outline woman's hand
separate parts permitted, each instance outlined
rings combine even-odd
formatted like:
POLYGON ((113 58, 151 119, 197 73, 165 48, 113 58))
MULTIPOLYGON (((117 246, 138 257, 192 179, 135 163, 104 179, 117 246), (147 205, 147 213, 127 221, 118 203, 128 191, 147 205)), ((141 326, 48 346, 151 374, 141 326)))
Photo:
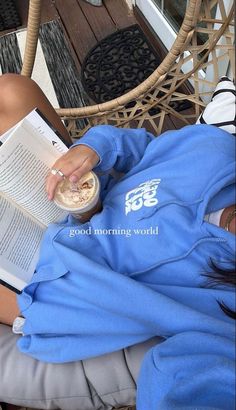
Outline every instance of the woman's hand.
MULTIPOLYGON (((80 145, 74 147, 56 161, 52 167, 56 169, 61 171, 65 176, 69 178, 71 182, 76 182, 85 174, 90 171, 96 166, 99 161, 99 157, 95 151, 91 148, 85 145, 80 145)), ((53 175, 50 173, 47 178, 46 185, 46 190, 48 195, 48 199, 52 200, 54 196, 57 184, 63 179, 59 174, 53 175)))

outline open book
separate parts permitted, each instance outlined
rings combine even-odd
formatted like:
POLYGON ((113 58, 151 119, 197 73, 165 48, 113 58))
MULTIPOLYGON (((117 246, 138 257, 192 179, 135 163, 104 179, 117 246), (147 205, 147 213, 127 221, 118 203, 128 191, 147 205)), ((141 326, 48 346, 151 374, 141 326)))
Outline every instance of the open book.
POLYGON ((4 284, 17 292, 21 291, 30 280, 33 275, 38 258, 41 239, 46 228, 50 223, 61 219, 66 215, 54 203, 48 200, 45 188, 45 179, 51 167, 60 156, 67 151, 67 147, 49 125, 39 111, 35 109, 14 127, 0 137, 0 283, 4 284))

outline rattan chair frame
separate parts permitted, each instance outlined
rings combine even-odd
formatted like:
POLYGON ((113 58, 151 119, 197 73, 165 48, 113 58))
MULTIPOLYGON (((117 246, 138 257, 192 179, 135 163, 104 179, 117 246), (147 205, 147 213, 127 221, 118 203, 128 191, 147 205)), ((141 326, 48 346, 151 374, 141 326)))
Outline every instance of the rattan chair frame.
MULTIPOLYGON (((172 46, 165 58, 152 74, 136 88, 121 96, 105 103, 76 108, 56 109, 59 115, 65 122, 72 137, 81 137, 87 129, 96 124, 109 124, 127 128, 131 126, 152 128, 157 135, 161 133, 166 116, 175 117, 181 126, 195 122, 206 104, 220 77, 225 74, 229 62, 233 78, 235 78, 235 64, 233 20, 234 12, 234 5, 229 6, 230 0, 189 0, 184 19, 182 25, 172 46), (175 104, 186 99, 191 102, 193 109, 181 112, 173 108, 175 104), (87 119, 87 124, 83 130, 77 128, 79 118, 87 119), (212 80, 207 80, 204 76, 204 72, 210 68, 213 72, 212 80), (150 113, 150 108, 157 108, 156 113, 150 113), (225 61, 224 70, 220 69, 223 60, 225 61), (192 91, 189 91, 189 80, 192 85, 192 91), (216 18, 214 14, 216 8, 218 12, 216 18), (186 70, 187 63, 190 68, 186 70)), ((31 76, 36 50, 40 21, 41 0, 30 0, 28 23, 27 38, 22 71, 22 75, 31 76)))

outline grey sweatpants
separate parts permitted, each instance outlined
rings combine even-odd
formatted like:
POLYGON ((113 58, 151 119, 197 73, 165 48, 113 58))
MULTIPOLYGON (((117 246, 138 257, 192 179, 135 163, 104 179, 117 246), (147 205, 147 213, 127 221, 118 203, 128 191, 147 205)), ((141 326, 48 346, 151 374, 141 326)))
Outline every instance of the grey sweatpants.
POLYGON ((41 409, 86 410, 110 410, 114 407, 120 407, 135 404, 136 383, 142 359, 146 351, 162 339, 155 338, 143 343, 109 354, 86 360, 62 364, 49 364, 38 361, 19 352, 16 345, 18 336, 13 334, 11 328, 0 324, 0 402, 5 402, 26 407, 41 409))

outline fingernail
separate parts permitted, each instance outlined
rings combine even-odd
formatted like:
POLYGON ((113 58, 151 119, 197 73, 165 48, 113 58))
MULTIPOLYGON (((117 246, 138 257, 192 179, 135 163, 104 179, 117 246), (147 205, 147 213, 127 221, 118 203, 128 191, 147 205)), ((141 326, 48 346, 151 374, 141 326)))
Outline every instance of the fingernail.
POLYGON ((48 195, 48 199, 51 200, 52 198, 52 196, 50 195, 48 195))

